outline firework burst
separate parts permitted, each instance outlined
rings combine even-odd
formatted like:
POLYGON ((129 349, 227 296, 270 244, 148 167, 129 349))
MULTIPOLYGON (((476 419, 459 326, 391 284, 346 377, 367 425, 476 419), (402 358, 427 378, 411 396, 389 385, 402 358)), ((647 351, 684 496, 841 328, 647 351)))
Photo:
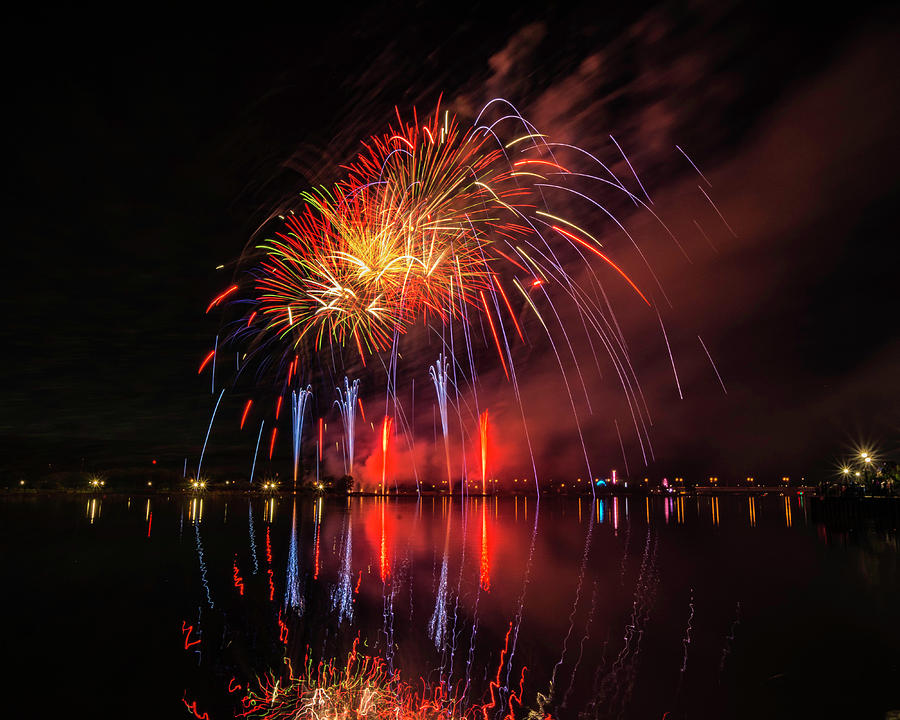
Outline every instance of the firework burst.
MULTIPOLYGON (((482 408, 469 406, 460 391, 477 393, 479 365, 493 356, 510 384, 520 410, 529 454, 531 447, 515 364, 517 346, 533 346, 542 335, 558 365, 590 475, 590 463, 577 405, 593 413, 582 366, 586 358, 571 335, 584 332, 593 362, 600 368, 599 352, 607 355, 622 389, 644 461, 650 456, 649 415, 627 347, 603 284, 608 279, 657 317, 665 336, 660 310, 624 267, 639 258, 664 299, 666 295, 638 244, 609 208, 622 200, 646 212, 677 242, 653 209, 594 156, 574 146, 549 141, 504 100, 491 101, 467 130, 441 106, 424 119, 404 122, 398 111, 396 125, 363 143, 363 150, 342 168, 342 180, 301 194, 298 206, 271 220, 269 236, 248 248, 234 281, 208 305, 240 310, 200 370, 226 346, 238 347, 237 376, 255 365, 258 379, 276 390, 275 422, 284 397, 311 380, 314 353, 331 350, 331 381, 351 366, 377 355, 388 375, 385 414, 396 418, 398 433, 414 434, 396 392, 401 339, 417 326, 440 338, 443 380, 435 383, 440 398, 452 389, 463 435, 464 412, 476 426, 482 408), (585 211, 629 240, 632 248, 605 248, 593 234, 564 215, 571 203, 580 203, 585 211), (616 197, 601 203, 583 191, 587 183, 616 197), (474 348, 481 336, 491 348, 487 355, 474 348)), ((338 403, 343 418, 345 472, 353 467, 354 439, 348 380, 338 403)), ((441 402, 441 421, 446 455, 450 454, 446 410, 441 402)), ((271 458, 278 430, 272 427, 269 452, 271 458)), ((455 483, 448 456, 448 490, 455 483)), ((243 426, 251 405, 247 403, 240 421, 243 426)), ((300 438, 294 437, 295 460, 300 438)))

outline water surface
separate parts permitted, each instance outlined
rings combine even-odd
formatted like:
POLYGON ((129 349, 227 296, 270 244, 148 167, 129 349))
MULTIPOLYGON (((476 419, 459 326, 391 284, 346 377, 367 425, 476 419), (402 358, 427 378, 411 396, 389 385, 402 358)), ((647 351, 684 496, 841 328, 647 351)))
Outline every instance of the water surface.
POLYGON ((811 520, 810 498, 771 493, 762 497, 576 499, 511 497, 480 499, 280 498, 152 496, 7 497, 2 503, 4 575, 7 597, 5 644, 9 661, 7 708, 28 708, 37 716, 190 717, 185 701, 216 720, 233 715, 236 700, 227 687, 249 682, 260 672, 302 665, 304 659, 346 658, 357 637, 361 652, 378 656, 410 682, 445 683, 465 705, 489 700, 491 681, 499 678, 498 701, 523 688, 522 704, 561 717, 668 718, 879 717, 900 705, 900 589, 896 530, 864 527, 839 532, 811 520))

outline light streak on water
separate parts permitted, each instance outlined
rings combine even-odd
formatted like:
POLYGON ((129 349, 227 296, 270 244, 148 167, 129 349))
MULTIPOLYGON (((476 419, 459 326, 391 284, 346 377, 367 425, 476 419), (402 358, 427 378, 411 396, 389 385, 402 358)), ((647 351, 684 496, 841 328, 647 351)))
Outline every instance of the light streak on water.
POLYGON ((90 524, 94 523, 95 518, 99 518, 102 506, 102 502, 98 498, 93 498, 87 502, 87 509, 86 516, 90 519, 90 524))
POLYGON ((286 583, 284 605, 302 615, 303 598, 300 589, 299 566, 297 535, 297 508, 295 499, 293 504, 292 517, 292 523, 286 577, 286 583))
POLYGON ((442 650, 447 638, 447 611, 449 543, 452 514, 452 499, 451 501, 451 512, 447 512, 447 519, 441 573, 435 600, 435 607, 428 625, 428 633, 438 650, 442 650))
POLYGON ((352 623, 353 617, 352 555, 352 523, 348 513, 346 521, 346 531, 342 540, 341 563, 338 582, 332 591, 332 607, 337 611, 338 623, 347 622, 352 623))
MULTIPOLYGON (((537 496, 534 515, 534 522, 528 556, 524 574, 522 590, 517 603, 516 617, 512 626, 513 641, 507 664, 507 670, 502 690, 507 691, 509 687, 509 680, 512 667, 512 663, 516 650, 519 631, 524 614, 525 599, 531 573, 537 536, 540 511, 540 496, 537 496)), ((527 496, 525 502, 525 518, 527 521, 527 496)))
POLYGON ((723 673, 725 669, 726 661, 732 651, 735 639, 737 629, 741 622, 741 606, 740 601, 737 601, 735 611, 735 618, 731 624, 729 631, 724 640, 725 640, 719 666, 719 682, 721 683, 723 673))
POLYGON ((569 616, 569 629, 564 639, 561 654, 552 671, 549 686, 548 695, 539 697, 539 702, 541 714, 545 713, 546 707, 552 703, 556 687, 556 679, 559 669, 564 662, 568 647, 569 641, 573 633, 578 605, 580 601, 582 590, 590 549, 594 525, 593 520, 593 515, 590 515, 589 527, 586 534, 584 548, 577 583, 575 596, 569 616))
POLYGON ((579 654, 569 675, 570 679, 568 687, 564 695, 560 706, 560 710, 565 710, 567 706, 569 698, 573 689, 577 672, 582 660, 585 646, 590 638, 590 628, 594 618, 599 594, 599 582, 595 580, 593 586, 591 605, 585 625, 585 630, 580 643, 579 654))
MULTIPOLYGON (((207 575, 207 568, 205 563, 202 543, 199 529, 202 516, 203 515, 195 512, 193 523, 195 534, 195 545, 201 573, 201 581, 206 595, 208 606, 213 609, 215 606, 211 597, 211 593, 207 575)), ((196 499, 191 503, 197 503, 196 499)))
POLYGON ((314 516, 314 571, 313 578, 318 580, 319 568, 320 546, 322 508, 324 499, 320 496, 317 500, 313 508, 314 516))
POLYGON ((680 669, 678 685, 676 689, 675 698, 673 702, 673 707, 678 708, 681 691, 686 673, 687 668, 689 647, 692 641, 693 622, 695 613, 694 596, 694 592, 692 587, 689 602, 689 615, 684 636, 682 639, 683 651, 683 661, 680 669))
POLYGON ((659 579, 657 567, 658 540, 648 528, 641 566, 635 588, 631 614, 623 638, 623 647, 605 675, 600 677, 605 668, 598 665, 595 677, 595 693, 589 705, 597 717, 622 717, 629 703, 636 679, 641 643, 654 601, 659 579))
POLYGON ((258 573, 258 560, 257 555, 255 533, 253 515, 252 502, 248 502, 248 519, 249 535, 251 554, 254 567, 254 575, 258 573))

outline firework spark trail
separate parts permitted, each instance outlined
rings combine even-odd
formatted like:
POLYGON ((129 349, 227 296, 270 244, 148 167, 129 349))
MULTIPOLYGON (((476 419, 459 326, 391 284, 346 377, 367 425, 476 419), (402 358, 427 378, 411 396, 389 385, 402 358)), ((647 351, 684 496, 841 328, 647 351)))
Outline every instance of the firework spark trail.
POLYGON ((649 437, 644 418, 646 414, 646 422, 652 423, 649 409, 636 373, 632 364, 628 347, 611 305, 603 287, 593 270, 589 267, 590 273, 603 295, 607 310, 606 312, 585 293, 579 286, 569 283, 570 295, 580 308, 583 303, 591 312, 583 314, 585 322, 590 325, 604 346, 618 376, 624 394, 634 417, 634 407, 638 407, 637 416, 634 420, 636 433, 640 439, 642 429, 649 446, 649 437), (639 418, 642 428, 636 427, 639 418))
POLYGON ((292 514, 292 524, 286 573, 286 583, 284 601, 285 608, 289 608, 301 615, 303 610, 303 599, 300 587, 300 580, 297 531, 297 505, 295 499, 293 503, 292 514))
POLYGON ((702 236, 707 242, 710 246, 713 251, 717 254, 720 252, 699 223, 698 221, 694 220, 694 224, 702 236))
POLYGON ((705 344, 700 336, 698 334, 698 339, 703 349, 706 354, 715 373, 717 377, 725 395, 727 395, 727 390, 719 372, 705 344))
POLYGON ((671 348, 661 316, 657 311, 657 314, 666 345, 678 392, 679 398, 683 400, 683 396, 674 361, 671 348))
MULTIPOLYGON (((606 348, 616 371, 632 416, 639 443, 645 464, 647 460, 645 445, 652 451, 649 439, 649 433, 642 414, 637 404, 638 394, 643 399, 643 394, 638 383, 626 351, 622 348, 624 354, 621 359, 617 350, 618 336, 613 334, 611 339, 593 316, 589 316, 589 320, 606 348)), ((514 278, 513 283, 534 312, 549 337, 550 331, 526 292, 514 278)), ((571 290, 573 299, 577 298, 574 285, 571 290)), ((602 313, 597 314, 608 324, 602 313)))
MULTIPOLYGON (((466 430, 461 409, 463 403, 460 394, 460 384, 457 372, 459 365, 456 359, 456 352, 451 314, 449 322, 450 348, 451 367, 453 375, 452 383, 455 395, 459 430, 463 448, 466 448, 466 430)), ((464 450, 461 454, 461 472, 460 496, 463 500, 467 494, 468 476, 468 467, 466 454, 464 450)), ((463 515, 467 512, 467 507, 464 503, 460 508, 463 515)), ((475 380, 473 376, 472 381, 473 391, 475 387, 475 380)), ((477 405, 477 391, 473 393, 477 405)))
POLYGON ((718 208, 710 197, 702 187, 698 185, 697 187, 706 198, 709 202, 733 237, 736 238, 738 237, 718 208))
POLYGON ((216 357, 217 356, 218 344, 219 337, 216 335, 212 359, 211 382, 211 394, 214 394, 215 384, 216 357))
POLYGON ((312 395, 312 389, 310 384, 306 389, 301 389, 298 391, 292 391, 292 426, 293 432, 292 436, 293 464, 293 482, 294 488, 296 491, 298 469, 300 457, 302 431, 304 422, 305 412, 308 402, 312 395))
POLYGON ((641 182, 635 170, 627 156, 615 138, 610 134, 609 136, 625 160, 634 177, 648 201, 653 204, 645 188, 641 182))
POLYGON ((622 454, 623 461, 625 468, 626 479, 630 474, 627 458, 625 451, 624 445, 617 421, 614 417, 614 423, 616 430, 622 454))
POLYGON ((255 533, 253 516, 252 501, 248 501, 249 536, 251 553, 254 567, 254 575, 258 574, 259 569, 258 564, 255 533))
POLYGON ((197 470, 197 480, 199 481, 201 477, 200 472, 203 459, 214 419, 218 408, 225 391, 225 388, 223 388, 215 404, 208 428, 201 452, 197 470))
POLYGON ((344 441, 346 453, 345 464, 345 472, 352 476, 355 453, 355 420, 359 386, 359 380, 355 379, 351 385, 345 375, 344 380, 344 390, 336 388, 338 399, 334 402, 338 407, 342 420, 344 435, 344 441))
MULTIPOLYGON (((563 364, 555 343, 548 331, 548 338, 559 366, 575 420, 578 435, 582 448, 587 470, 588 477, 592 479, 593 475, 590 465, 590 461, 575 403, 568 380, 566 376, 563 364)), ((561 327, 562 322, 552 303, 549 304, 561 327)), ((594 486, 591 482, 592 494, 595 494, 594 486)), ((545 296, 549 302, 545 289, 544 291, 545 296)), ((571 351, 571 345, 569 347, 571 351)))
POLYGON ((676 144, 675 147, 688 161, 701 178, 706 182, 709 187, 712 187, 712 183, 707 179, 694 162, 680 146, 676 144))
POLYGON ((265 419, 261 420, 257 443, 256 444, 256 448, 254 452, 250 476, 250 485, 252 485, 260 442, 261 440, 265 419))
MULTIPOLYGON (((653 268, 634 238, 614 215, 604 206, 583 193, 560 185, 545 183, 537 183, 536 187, 545 187, 568 192, 584 199, 599 209, 610 218, 629 239, 644 262, 667 304, 672 308, 672 304, 653 268)), ((584 245, 620 273, 639 294, 647 305, 652 306, 646 298, 626 275, 604 255, 589 245, 584 245)), ((534 247, 529 241, 529 246, 534 247)))

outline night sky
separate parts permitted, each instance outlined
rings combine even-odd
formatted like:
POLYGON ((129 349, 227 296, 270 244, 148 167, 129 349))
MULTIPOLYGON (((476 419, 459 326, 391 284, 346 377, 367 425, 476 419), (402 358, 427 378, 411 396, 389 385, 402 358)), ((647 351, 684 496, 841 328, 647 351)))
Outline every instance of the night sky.
MULTIPOLYGON (((627 151, 656 205, 686 247, 689 262, 659 233, 648 229, 642 238, 673 304, 664 317, 684 390, 680 400, 655 318, 637 312, 623 292, 619 312, 655 423, 653 474, 830 474, 842 454, 863 443, 894 454, 900 423, 900 349, 897 257, 900 143, 900 27, 896 10, 856 3, 797 17, 734 3, 701 2, 601 8, 597 3, 553 7, 420 5, 407 13, 336 6, 308 14, 272 15, 266 20, 178 14, 162 17, 98 16, 72 11, 16 18, 3 45, 7 180, 3 195, 6 241, 0 446, 5 467, 64 463, 84 456, 91 465, 195 462, 213 403, 208 377, 196 373, 218 330, 218 318, 203 315, 208 302, 232 280, 228 268, 269 213, 312 184, 333 182, 362 139, 386 129, 397 107, 403 115, 431 110, 442 92, 444 105, 470 119, 491 97, 508 97, 541 131, 607 157, 612 133, 627 151), (697 202, 697 176, 674 148, 685 148, 713 184, 711 193, 737 238, 697 202), (729 390, 725 397, 697 340, 701 334, 729 390), (711 242, 698 235, 692 221, 700 217, 711 242)), ((570 439, 554 434, 558 389, 544 387, 547 365, 538 359, 525 372, 539 456, 553 447, 561 468, 576 470, 580 452, 570 439)), ((601 468, 622 467, 618 442, 610 429, 617 388, 608 376, 596 387, 598 418, 587 424, 587 437, 601 468)), ((209 460, 250 454, 252 441, 222 433, 209 460)), ((640 453, 624 434, 632 475, 645 472, 640 453)))

